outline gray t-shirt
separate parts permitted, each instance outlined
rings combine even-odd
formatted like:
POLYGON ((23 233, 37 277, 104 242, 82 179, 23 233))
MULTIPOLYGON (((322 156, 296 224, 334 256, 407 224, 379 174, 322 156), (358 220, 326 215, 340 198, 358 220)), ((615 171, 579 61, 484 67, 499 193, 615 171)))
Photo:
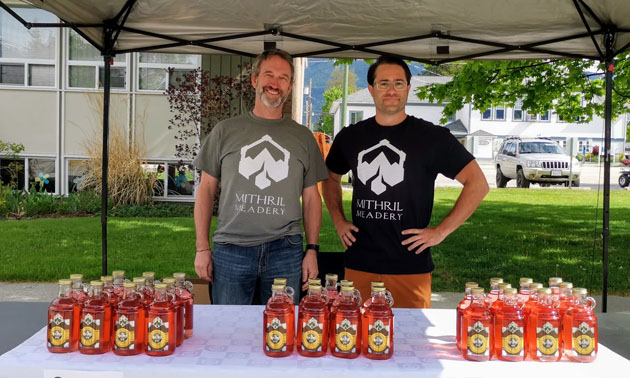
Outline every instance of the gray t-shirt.
POLYGON ((327 169, 314 137, 308 129, 287 118, 273 120, 258 118, 250 112, 218 123, 207 137, 194 163, 196 167, 221 181, 221 191, 217 229, 213 236, 213 241, 245 246, 251 246, 275 240, 284 236, 302 233, 301 219, 302 215, 300 199, 303 189, 327 178, 327 169))

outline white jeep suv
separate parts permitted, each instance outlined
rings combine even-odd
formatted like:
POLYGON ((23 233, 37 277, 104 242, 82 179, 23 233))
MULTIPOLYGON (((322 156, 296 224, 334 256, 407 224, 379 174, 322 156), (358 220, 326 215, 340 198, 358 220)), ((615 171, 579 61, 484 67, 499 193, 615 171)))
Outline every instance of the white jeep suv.
POLYGON ((537 183, 544 187, 553 184, 563 184, 569 187, 571 158, 573 160, 571 186, 579 187, 580 180, 580 166, 577 160, 566 155, 562 147, 552 140, 544 138, 528 138, 510 137, 505 139, 495 158, 496 174, 496 184, 498 188, 504 188, 509 180, 516 179, 518 188, 528 188, 531 183, 537 183))

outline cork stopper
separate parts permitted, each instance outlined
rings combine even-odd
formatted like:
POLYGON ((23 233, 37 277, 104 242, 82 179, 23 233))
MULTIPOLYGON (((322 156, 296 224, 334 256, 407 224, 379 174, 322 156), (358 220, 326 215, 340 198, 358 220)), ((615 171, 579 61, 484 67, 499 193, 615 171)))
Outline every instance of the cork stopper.
POLYGON ((475 282, 468 282, 465 284, 465 288, 468 289, 472 289, 472 288, 480 286, 475 282))
POLYGON ((148 278, 154 278, 155 276, 155 272, 147 271, 149 272, 143 272, 142 275, 143 277, 148 278))
POLYGON ((551 294, 551 289, 549 288, 542 288, 538 289, 538 294, 551 294))
POLYGON ((186 273, 182 272, 176 272, 178 273, 173 273, 173 277, 177 279, 185 279, 186 277, 186 273))
POLYGON ((512 294, 516 294, 518 289, 514 288, 508 287, 510 288, 505 288, 504 290, 504 294, 508 295, 512 294))
POLYGON ((134 277, 133 279, 133 283, 138 284, 143 284, 143 286, 146 282, 146 278, 144 277, 134 277))
POLYGON ((101 276, 100 280, 104 282, 113 282, 113 276, 109 276, 109 275, 107 276, 101 276))
POLYGON ((114 270, 116 271, 112 271, 112 276, 116 277, 117 276, 123 276, 125 275, 125 271, 123 270, 114 270))
POLYGON ((136 283, 134 282, 125 282, 124 284, 123 282, 123 287, 126 288, 136 288, 136 283))
POLYGON ((71 274, 70 277, 71 280, 83 280, 83 274, 71 274))
POLYGON ((286 285, 287 283, 287 279, 285 278, 274 278, 273 284, 281 284, 286 285))
POLYGON ((58 282, 59 285, 70 285, 72 284, 72 280, 68 279, 59 279, 58 282))
POLYGON ((90 285, 96 287, 101 287, 103 286, 103 282, 99 280, 94 280, 90 282, 90 285))
POLYGON ((328 280, 333 280, 337 281, 338 279, 338 275, 336 274, 329 273, 325 275, 325 279, 328 280))
POLYGON ((492 284, 496 284, 503 283, 503 278, 495 277, 494 277, 490 279, 490 283, 492 284))
POLYGON ((533 278, 523 277, 519 279, 519 283, 522 284, 529 284, 533 283, 533 278))
POLYGON ((476 287, 471 289, 472 294, 484 294, 484 288, 480 287, 476 287))

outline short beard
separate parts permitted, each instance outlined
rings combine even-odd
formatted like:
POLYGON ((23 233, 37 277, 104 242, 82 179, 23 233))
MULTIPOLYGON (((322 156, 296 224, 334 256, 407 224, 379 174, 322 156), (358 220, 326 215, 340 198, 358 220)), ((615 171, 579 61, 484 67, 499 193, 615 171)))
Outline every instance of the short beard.
POLYGON ((280 92, 281 94, 277 101, 273 101, 273 102, 269 100, 265 94, 265 87, 257 87, 256 90, 256 94, 257 96, 261 101, 264 105, 270 108, 275 109, 281 106, 286 102, 288 98, 288 94, 284 94, 281 90, 280 92))

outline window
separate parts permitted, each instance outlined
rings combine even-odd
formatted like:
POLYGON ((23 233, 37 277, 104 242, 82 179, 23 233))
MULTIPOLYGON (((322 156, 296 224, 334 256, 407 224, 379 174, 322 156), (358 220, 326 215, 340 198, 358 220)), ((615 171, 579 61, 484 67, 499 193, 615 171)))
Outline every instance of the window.
POLYGON ((482 113, 482 120, 491 120, 492 118, 492 110, 491 108, 486 110, 482 113))
POLYGON ((157 175, 157 180, 152 193, 154 197, 166 197, 170 198, 177 197, 192 197, 194 193, 194 167, 190 164, 180 164, 177 162, 152 162, 143 165, 143 169, 147 178, 150 175, 157 175))
POLYGON ((529 114, 531 113, 526 112, 526 120, 532 122, 536 122, 538 119, 538 115, 534 114, 529 114))
POLYGON ((549 110, 539 116, 540 117, 539 120, 541 121, 545 121, 549 122, 550 120, 550 112, 549 110))
POLYGON ((363 111, 350 111, 349 113, 350 123, 353 124, 363 120, 363 111))
POLYGON ((67 160, 67 173, 68 181, 67 183, 68 193, 76 192, 81 189, 83 181, 83 177, 86 172, 85 160, 67 160))
POLYGON ((505 120, 505 110, 503 106, 496 106, 498 107, 494 108, 494 119, 497 120, 505 120))
MULTIPOLYGON (((68 82, 67 84, 69 88, 85 88, 94 89, 103 88, 104 78, 104 65, 103 58, 98 50, 91 45, 74 31, 70 30, 68 34, 68 45, 67 49, 68 59, 68 82)), ((114 57, 114 62, 110 69, 110 80, 111 88, 116 89, 127 89, 127 55, 118 55, 114 57)))
POLYGON ((55 193, 55 159, 40 159, 30 158, 28 162, 29 173, 28 177, 29 183, 29 190, 33 190, 39 192, 55 193))
POLYGON ((590 140, 585 141, 579 140, 578 143, 578 153, 584 153, 582 152, 590 153, 591 149, 590 144, 590 140))
POLYGON ((161 91, 166 90, 167 85, 175 85, 176 79, 191 71, 195 70, 199 65, 199 56, 188 54, 171 54, 149 53, 138 53, 138 90, 161 91), (169 74, 169 67, 174 68, 173 72, 169 74))
MULTIPOLYGON (((0 8, 0 85, 39 87, 55 87, 55 76, 57 29, 53 28, 39 28, 27 29, 4 10, 0 8)), ((43 10, 32 8, 12 8, 17 13, 28 22, 53 23, 59 22, 57 17, 43 10)))
POLYGON ((498 106, 494 106, 488 109, 487 109, 482 113, 481 118, 483 120, 505 120, 505 108, 502 104, 498 106))
POLYGON ((12 159, 2 158, 0 161, 0 175, 1 181, 3 185, 9 185, 13 183, 15 185, 15 189, 20 190, 25 190, 25 177, 24 173, 25 167, 25 159, 12 159))
POLYGON ((519 100, 515 103, 513 110, 513 121, 523 121, 524 116, 522 108, 522 102, 523 101, 519 100))

